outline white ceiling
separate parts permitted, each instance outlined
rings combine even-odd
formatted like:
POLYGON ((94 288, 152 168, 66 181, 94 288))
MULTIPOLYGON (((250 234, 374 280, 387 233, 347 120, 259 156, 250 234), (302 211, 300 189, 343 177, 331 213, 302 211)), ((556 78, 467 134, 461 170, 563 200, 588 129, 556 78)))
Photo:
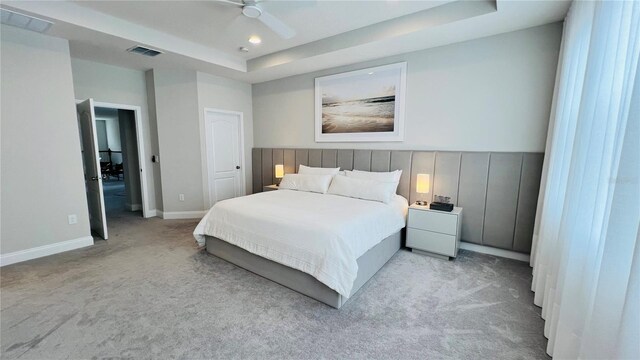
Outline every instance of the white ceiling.
POLYGON ((430 8, 452 1, 309 1, 272 1, 260 2, 262 8, 282 20, 298 32, 294 38, 287 40, 281 39, 256 19, 247 18, 241 14, 241 9, 225 3, 210 1, 77 1, 78 5, 133 22, 195 42, 249 59, 335 35, 376 23, 430 8), (264 42, 256 46, 249 44, 247 40, 252 35, 259 35, 264 42), (245 46, 251 49, 249 53, 238 53, 239 46, 245 46))
POLYGON ((257 20, 244 17, 239 8, 214 1, 3 1, 1 6, 54 21, 48 34, 69 39, 72 56, 142 70, 160 67, 184 67, 254 83, 337 66, 503 33, 562 20, 570 5, 569 1, 472 0, 408 1, 399 0, 359 1, 263 1, 260 6, 296 30, 297 35, 289 40, 281 39, 257 20), (138 44, 162 50, 164 54, 154 58, 128 53, 125 49, 138 44), (253 46, 247 42, 249 35, 259 35, 264 42, 253 46), (249 53, 238 52, 240 46, 249 47, 249 53))

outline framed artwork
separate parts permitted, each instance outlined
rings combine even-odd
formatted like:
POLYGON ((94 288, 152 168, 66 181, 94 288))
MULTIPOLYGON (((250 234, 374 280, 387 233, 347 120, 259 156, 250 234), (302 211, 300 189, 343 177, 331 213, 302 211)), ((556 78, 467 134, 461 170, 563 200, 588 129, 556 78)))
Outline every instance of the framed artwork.
POLYGON ((406 62, 398 63, 315 78, 315 142, 363 142, 404 141, 404 111, 406 80, 406 62))

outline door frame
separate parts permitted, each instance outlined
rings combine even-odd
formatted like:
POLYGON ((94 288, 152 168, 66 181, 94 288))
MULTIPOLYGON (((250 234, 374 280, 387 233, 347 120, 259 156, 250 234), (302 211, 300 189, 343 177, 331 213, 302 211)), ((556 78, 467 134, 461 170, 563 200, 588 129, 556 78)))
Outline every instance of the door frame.
POLYGON ((212 142, 212 141, 207 130, 209 125, 207 119, 207 113, 214 113, 238 116, 239 120, 239 159, 241 168, 240 171, 240 192, 241 196, 246 195, 245 159, 244 128, 244 119, 243 112, 204 107, 203 111, 203 116, 200 124, 201 128, 201 152, 203 188, 203 204, 205 210, 209 210, 213 205, 211 199, 211 195, 209 190, 210 186, 210 178, 209 170, 213 168, 212 160, 207 151, 208 144, 212 142))
MULTIPOLYGON (((143 218, 148 218, 156 215, 150 213, 148 189, 146 160, 144 141, 144 137, 142 125, 141 106, 95 101, 93 103, 94 107, 109 108, 118 110, 129 110, 134 112, 136 133, 136 137, 138 153, 138 159, 140 170, 140 177, 142 209, 143 218)), ((82 102, 82 100, 76 100, 76 103, 82 102)))

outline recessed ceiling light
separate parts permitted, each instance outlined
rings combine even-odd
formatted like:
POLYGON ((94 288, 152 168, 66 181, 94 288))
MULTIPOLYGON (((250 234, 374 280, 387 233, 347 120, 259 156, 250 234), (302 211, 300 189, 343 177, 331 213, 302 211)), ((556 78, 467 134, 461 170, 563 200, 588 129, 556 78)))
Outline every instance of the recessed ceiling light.
POLYGON ((241 52, 249 52, 249 49, 243 46, 242 46, 237 49, 241 52))
POLYGON ((369 72, 368 75, 370 75, 374 74, 374 72, 369 72))
POLYGON ((252 44, 256 45, 261 43, 261 41, 262 41, 260 37, 255 35, 253 35, 249 37, 248 41, 252 44))

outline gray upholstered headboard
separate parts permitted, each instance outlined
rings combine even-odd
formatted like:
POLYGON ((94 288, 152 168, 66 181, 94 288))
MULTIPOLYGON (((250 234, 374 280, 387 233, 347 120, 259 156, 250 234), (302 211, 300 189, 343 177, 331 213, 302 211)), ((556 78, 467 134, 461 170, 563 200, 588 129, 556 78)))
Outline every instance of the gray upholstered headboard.
POLYGON ((543 153, 456 152, 388 150, 310 149, 286 149, 254 148, 252 152, 253 192, 262 192, 263 186, 275 183, 274 164, 284 164, 285 173, 296 173, 300 164, 318 167, 339 167, 350 170, 380 171, 403 170, 398 192, 412 203, 421 198, 415 191, 416 174, 421 173, 431 174, 431 190, 426 200, 432 201, 433 195, 450 196, 453 203, 464 208, 462 227, 462 241, 526 253, 530 252, 543 159, 543 153))

